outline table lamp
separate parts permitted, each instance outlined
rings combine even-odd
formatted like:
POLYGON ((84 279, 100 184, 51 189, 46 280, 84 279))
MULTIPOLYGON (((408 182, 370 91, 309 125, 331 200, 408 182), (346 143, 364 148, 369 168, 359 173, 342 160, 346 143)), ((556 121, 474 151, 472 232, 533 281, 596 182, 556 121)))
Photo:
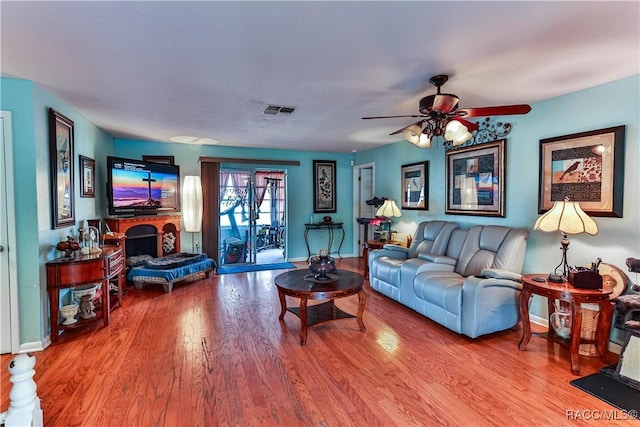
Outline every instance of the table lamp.
MULTIPOLYGON (((391 223, 391 217, 401 217, 401 212, 393 199, 386 199, 377 211, 375 216, 383 217, 387 218, 387 222, 389 225, 389 229, 387 232, 387 234, 390 233, 391 223)), ((381 239, 382 241, 386 240, 388 236, 385 234, 383 235, 381 232, 381 239)))
POLYGON ((568 266, 566 254, 569 246, 568 234, 574 234, 587 233, 595 236, 598 232, 597 224, 581 209, 579 202, 571 202, 567 196, 563 201, 556 201, 551 209, 537 219, 534 225, 534 230, 540 230, 546 232, 560 231, 563 236, 561 241, 562 259, 560 263, 548 277, 548 281, 558 283, 568 280, 568 266), (560 275, 558 270, 562 268, 560 275))

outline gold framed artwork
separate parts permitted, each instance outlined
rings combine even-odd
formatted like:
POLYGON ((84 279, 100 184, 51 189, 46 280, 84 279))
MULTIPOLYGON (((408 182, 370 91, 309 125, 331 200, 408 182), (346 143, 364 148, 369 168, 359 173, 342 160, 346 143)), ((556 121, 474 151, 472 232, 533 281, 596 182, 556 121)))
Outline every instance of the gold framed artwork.
POLYGON ((506 172, 505 151, 506 139, 455 150, 446 151, 447 200, 445 210, 445 214, 454 214, 488 216, 505 217, 505 180, 506 172))
POLYGON ((618 126, 540 140, 539 214, 549 210, 556 201, 560 201, 567 197, 572 201, 579 202, 584 211, 591 216, 623 217, 624 151, 625 126, 618 126))
POLYGON ((74 196, 74 122, 50 107, 49 112, 50 159, 51 200, 52 206, 52 227, 56 229, 75 225, 74 196))

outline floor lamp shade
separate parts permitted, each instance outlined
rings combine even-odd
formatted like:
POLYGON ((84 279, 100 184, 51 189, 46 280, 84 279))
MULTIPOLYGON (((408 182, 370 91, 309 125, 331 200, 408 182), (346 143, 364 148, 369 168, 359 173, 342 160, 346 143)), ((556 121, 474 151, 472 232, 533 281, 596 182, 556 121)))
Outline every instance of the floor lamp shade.
POLYGON ((199 176, 185 176, 182 194, 182 207, 184 227, 186 232, 201 232, 203 209, 203 201, 201 181, 199 176))

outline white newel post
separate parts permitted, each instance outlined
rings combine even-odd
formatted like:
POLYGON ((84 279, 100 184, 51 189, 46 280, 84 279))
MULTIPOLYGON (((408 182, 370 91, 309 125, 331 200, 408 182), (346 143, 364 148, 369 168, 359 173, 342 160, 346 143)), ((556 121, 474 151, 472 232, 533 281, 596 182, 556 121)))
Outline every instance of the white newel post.
POLYGON ((36 392, 37 386, 33 378, 35 372, 34 368, 36 361, 35 356, 24 354, 20 354, 13 359, 10 363, 8 369, 11 375, 10 380, 13 384, 10 394, 10 405, 8 411, 4 412, 0 415, 0 422, 6 427, 22 427, 26 426, 39 427, 43 427, 43 414, 38 396, 36 392))

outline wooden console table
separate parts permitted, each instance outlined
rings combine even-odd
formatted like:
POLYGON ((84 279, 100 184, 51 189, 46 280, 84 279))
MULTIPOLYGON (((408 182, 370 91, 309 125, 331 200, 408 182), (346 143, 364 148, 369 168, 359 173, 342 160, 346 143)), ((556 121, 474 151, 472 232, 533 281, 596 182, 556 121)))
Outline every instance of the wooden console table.
POLYGON ((308 256, 307 261, 311 258, 311 253, 308 238, 308 234, 310 230, 328 230, 328 245, 327 249, 330 253, 328 254, 335 253, 341 258, 340 252, 345 236, 345 232, 343 228, 343 222, 323 222, 321 223, 309 223, 305 224, 304 238, 306 246, 308 252, 308 256), (332 251, 333 237, 333 230, 338 229, 342 231, 342 235, 337 251, 332 251))
POLYGON ((608 345, 612 316, 612 303, 609 298, 613 290, 610 284, 604 284, 604 289, 586 289, 576 288, 567 282, 557 283, 548 282, 546 274, 522 275, 522 291, 520 297, 520 309, 523 328, 523 332, 519 347, 521 351, 525 350, 531 336, 531 328, 529 316, 529 299, 534 294, 548 298, 549 328, 547 338, 569 346, 571 372, 575 375, 579 375, 580 370, 579 357, 579 344, 584 343, 594 343, 581 338, 582 322, 582 314, 581 303, 594 303, 599 305, 600 312, 596 332, 596 346, 598 354, 604 362, 608 364, 608 345), (563 339, 556 334, 552 326, 551 317, 555 310, 554 302, 556 299, 568 302, 570 306, 572 319, 571 326, 571 335, 569 340, 563 339))
POLYGON ((101 253, 95 254, 81 255, 76 251, 76 258, 58 258, 46 264, 47 280, 47 290, 49 295, 51 334, 51 341, 56 343, 60 330, 73 329, 101 319, 105 327, 109 325, 111 307, 110 282, 113 281, 117 282, 118 291, 116 301, 122 307, 122 292, 124 284, 124 258, 122 248, 104 246, 101 253), (71 325, 61 325, 59 317, 59 296, 60 290, 90 285, 97 282, 101 283, 101 304, 96 307, 96 317, 92 319, 82 319, 71 325))

